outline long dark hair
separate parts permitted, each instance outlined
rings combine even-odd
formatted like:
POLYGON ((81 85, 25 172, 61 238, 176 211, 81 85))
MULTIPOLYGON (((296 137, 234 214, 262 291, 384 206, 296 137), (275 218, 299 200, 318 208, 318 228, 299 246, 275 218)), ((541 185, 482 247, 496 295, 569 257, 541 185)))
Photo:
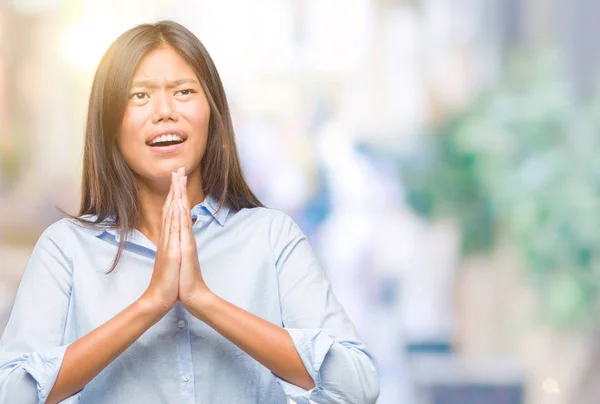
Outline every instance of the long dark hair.
POLYGON ((263 206, 245 182, 235 143, 235 137, 225 92, 217 70, 209 54, 198 38, 184 26, 172 21, 160 21, 153 24, 138 25, 125 32, 114 41, 101 60, 94 77, 89 102, 83 161, 82 196, 79 214, 70 217, 85 225, 102 225, 120 230, 119 248, 109 272, 115 269, 121 257, 128 234, 140 224, 140 205, 137 185, 132 171, 126 163, 117 147, 116 138, 121 125, 134 72, 145 55, 159 47, 170 46, 181 55, 195 72, 206 95, 210 108, 210 117, 206 149, 200 165, 204 195, 212 195, 218 200, 220 206, 226 205, 233 210, 263 206), (84 218, 92 214, 96 219, 84 218), (113 221, 105 221, 110 217, 114 217, 113 221))

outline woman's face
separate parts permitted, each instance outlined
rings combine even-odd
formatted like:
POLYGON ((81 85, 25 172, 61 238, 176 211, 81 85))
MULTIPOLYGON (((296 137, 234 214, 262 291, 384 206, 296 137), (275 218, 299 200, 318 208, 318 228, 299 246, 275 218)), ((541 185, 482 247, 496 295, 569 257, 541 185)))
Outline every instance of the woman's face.
POLYGON ((161 47, 151 52, 143 58, 133 76, 129 97, 117 143, 120 151, 129 166, 140 179, 149 181, 170 183, 172 172, 183 166, 188 175, 198 168, 206 147, 210 114, 210 107, 196 74, 183 58, 172 47, 161 47))

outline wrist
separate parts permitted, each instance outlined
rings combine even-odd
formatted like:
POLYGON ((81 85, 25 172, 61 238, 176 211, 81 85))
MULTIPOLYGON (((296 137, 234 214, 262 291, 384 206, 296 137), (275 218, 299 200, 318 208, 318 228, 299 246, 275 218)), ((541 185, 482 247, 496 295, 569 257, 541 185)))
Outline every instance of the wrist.
POLYGON ((166 303, 155 293, 149 290, 147 290, 136 302, 141 311, 150 316, 155 317, 162 318, 170 309, 166 303))
POLYGON ((185 303, 181 302, 187 310, 196 317, 201 320, 205 321, 213 310, 212 309, 218 302, 219 297, 208 289, 206 289, 201 292, 196 293, 192 296, 185 303))

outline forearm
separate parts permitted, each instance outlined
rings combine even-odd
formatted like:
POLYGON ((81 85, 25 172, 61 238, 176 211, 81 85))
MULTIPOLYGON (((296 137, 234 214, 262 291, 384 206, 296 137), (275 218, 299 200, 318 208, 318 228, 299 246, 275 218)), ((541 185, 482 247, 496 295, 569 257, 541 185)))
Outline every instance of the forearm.
POLYGON ((193 302, 188 308, 191 314, 203 321, 279 377, 306 390, 314 388, 314 382, 305 367, 287 331, 230 303, 214 294, 210 293, 193 302))
POLYGON ((146 295, 138 300, 111 319, 99 327, 70 345, 67 349, 54 386, 48 397, 47 403, 57 403, 72 395, 80 390, 131 345, 164 315, 164 311, 156 308, 157 307, 146 295))

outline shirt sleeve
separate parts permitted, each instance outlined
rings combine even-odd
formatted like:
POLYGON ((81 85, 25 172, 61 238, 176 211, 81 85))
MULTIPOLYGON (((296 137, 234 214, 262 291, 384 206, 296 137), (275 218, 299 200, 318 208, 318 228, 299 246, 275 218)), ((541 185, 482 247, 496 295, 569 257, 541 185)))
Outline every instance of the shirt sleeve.
MULTIPOLYGON (((44 403, 53 387, 63 360, 67 346, 64 342, 64 332, 72 288, 72 264, 58 242, 63 241, 65 235, 60 233, 60 221, 50 226, 40 237, 34 248, 20 283, 13 308, 8 322, 0 341, 0 404, 9 403, 44 403)), ((78 399, 76 395, 65 401, 70 403, 78 399)))
POLYGON ((283 324, 290 336, 308 372, 314 380, 315 386, 312 390, 307 391, 274 375, 288 397, 300 404, 312 401, 322 404, 344 403, 348 404, 357 403, 364 404, 375 403, 379 395, 379 383, 376 362, 359 336, 353 324, 336 298, 325 274, 305 235, 290 217, 280 212, 275 212, 272 219, 270 234, 276 269, 278 273, 283 324))

